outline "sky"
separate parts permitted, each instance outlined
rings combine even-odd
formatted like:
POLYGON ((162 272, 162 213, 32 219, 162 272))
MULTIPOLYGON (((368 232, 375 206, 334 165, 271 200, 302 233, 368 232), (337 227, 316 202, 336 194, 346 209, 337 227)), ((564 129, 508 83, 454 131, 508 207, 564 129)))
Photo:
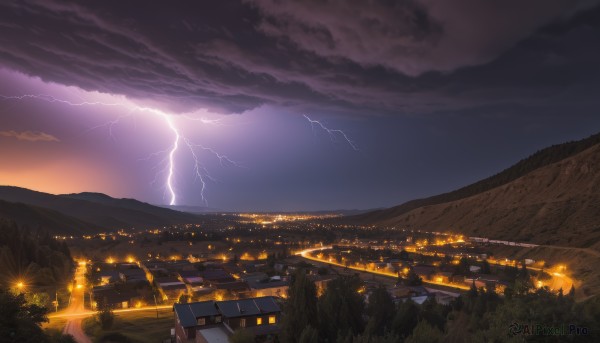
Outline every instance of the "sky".
POLYGON ((56 194, 91 191, 153 203, 198 206, 237 211, 295 211, 380 208, 452 190, 494 174, 546 146, 587 137, 600 131, 600 0, 508 0, 495 2, 475 0, 437 1, 432 0, 226 1, 88 1, 7 1, 0 3, 0 184, 18 186, 56 194))

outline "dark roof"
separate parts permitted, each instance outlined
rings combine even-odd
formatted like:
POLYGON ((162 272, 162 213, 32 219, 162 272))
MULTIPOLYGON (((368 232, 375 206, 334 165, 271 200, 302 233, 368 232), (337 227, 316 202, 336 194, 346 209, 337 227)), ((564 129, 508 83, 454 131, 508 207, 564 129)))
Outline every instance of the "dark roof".
POLYGON ((240 291, 249 290, 249 287, 247 283, 242 281, 232 281, 234 282, 218 283, 214 284, 213 286, 217 289, 237 291, 240 291))
POLYGON ((218 315, 219 313, 216 308, 214 301, 205 301, 203 302, 198 302, 186 304, 174 304, 174 310, 182 327, 192 327, 197 325, 197 318, 209 316, 214 315, 218 315))
POLYGON ((118 278, 119 276, 119 272, 112 270, 108 270, 106 271, 102 271, 99 273, 100 277, 105 277, 118 278))
POLYGON ((98 302, 105 302, 109 304, 115 304, 120 303, 124 301, 128 301, 139 296, 136 291, 132 290, 126 290, 118 291, 113 288, 106 288, 94 287, 92 291, 94 299, 98 302))
POLYGON ((275 297, 267 297, 254 298, 216 302, 218 308, 225 317, 231 318, 269 313, 276 313, 281 311, 274 298, 275 297))
POLYGON ((185 284, 181 283, 182 284, 164 285, 160 287, 163 291, 178 290, 183 290, 187 289, 187 286, 185 284))
POLYGON ((247 282, 251 289, 264 289, 278 287, 284 287, 289 285, 288 281, 280 280, 270 280, 265 282, 257 281, 247 281, 247 282))
POLYGON ((182 278, 195 277, 200 277, 200 275, 198 271, 194 270, 181 270, 183 271, 179 271, 178 273, 182 278))
POLYGON ((279 313, 281 311, 274 297, 266 297, 252 298, 239 300, 221 301, 216 302, 211 300, 207 301, 182 304, 174 304, 174 310, 182 327, 193 327, 197 325, 197 318, 215 316, 221 314, 225 317, 233 318, 263 314, 279 313))
POLYGON ((137 278, 146 279, 146 275, 144 271, 141 269, 126 269, 119 272, 123 275, 128 279, 133 278, 137 278))
POLYGON ((154 279, 155 283, 159 284, 160 283, 181 283, 181 282, 178 278, 174 277, 160 277, 154 279))
POLYGON ((211 280, 215 280, 226 279, 233 278, 230 274, 225 271, 221 269, 211 269, 201 272, 200 274, 204 279, 211 280))

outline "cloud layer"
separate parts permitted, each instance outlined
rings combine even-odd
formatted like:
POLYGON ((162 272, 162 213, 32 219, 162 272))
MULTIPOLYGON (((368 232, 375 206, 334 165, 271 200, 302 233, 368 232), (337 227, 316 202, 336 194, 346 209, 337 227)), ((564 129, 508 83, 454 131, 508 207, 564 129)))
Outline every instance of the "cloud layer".
POLYGON ((32 142, 58 142, 59 139, 52 135, 47 133, 41 132, 25 131, 19 132, 12 130, 8 131, 0 131, 0 137, 5 137, 14 138, 18 140, 32 142))
MULTIPOLYGON (((563 92, 564 82, 555 83, 553 73, 567 64, 571 75, 591 66, 579 63, 583 57, 573 54, 564 37, 576 31, 575 42, 589 39, 581 27, 599 30, 592 20, 579 19, 599 1, 545 0, 523 1, 511 0, 497 2, 466 0, 453 1, 413 0, 398 2, 381 0, 361 1, 247 1, 237 2, 193 2, 164 5, 142 1, 127 2, 107 1, 89 3, 54 1, 25 1, 0 4, 0 65, 61 84, 164 102, 174 111, 203 108, 222 113, 239 113, 264 105, 294 107, 301 111, 325 111, 348 114, 425 113, 489 106, 496 107, 511 102, 524 106, 539 105, 534 102, 523 103, 521 96, 533 90, 527 87, 532 75, 552 75, 547 87, 554 86, 554 92, 563 92), (556 49, 544 45, 549 39, 563 44, 556 49), (502 64, 516 54, 517 64, 502 64), (555 32, 544 29, 555 26, 563 28, 555 32), (514 87, 525 87, 523 91, 513 92, 514 87)), ((598 53, 598 48, 592 48, 592 55, 598 53)))

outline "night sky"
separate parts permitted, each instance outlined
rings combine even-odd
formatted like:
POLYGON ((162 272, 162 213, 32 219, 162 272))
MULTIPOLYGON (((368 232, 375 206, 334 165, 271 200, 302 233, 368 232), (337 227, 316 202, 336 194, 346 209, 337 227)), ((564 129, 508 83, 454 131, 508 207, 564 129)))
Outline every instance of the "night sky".
POLYGON ((204 206, 224 210, 291 210, 362 209, 391 206, 411 199, 449 191, 491 175, 546 146, 585 137, 600 130, 600 1, 549 0, 457 1, 422 0, 236 1, 88 1, 4 1, 0 3, 0 184, 19 186, 52 193, 95 191, 118 197, 131 197, 151 203, 204 206))

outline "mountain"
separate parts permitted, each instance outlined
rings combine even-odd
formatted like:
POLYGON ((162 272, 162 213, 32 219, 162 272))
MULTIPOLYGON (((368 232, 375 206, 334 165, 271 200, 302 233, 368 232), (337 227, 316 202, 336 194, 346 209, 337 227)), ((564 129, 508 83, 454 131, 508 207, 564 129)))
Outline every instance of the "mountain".
POLYGON ((539 151, 498 174, 455 191, 427 198, 410 201, 398 206, 350 218, 358 223, 386 225, 435 231, 454 231, 476 236, 515 241, 532 242, 540 244, 600 248, 600 133, 583 140, 556 145, 539 151))
POLYGON ((85 193, 58 195, 54 195, 11 186, 0 186, 0 216, 31 227, 40 227, 45 228, 55 233, 69 233, 92 232, 104 229, 114 229, 134 227, 153 227, 196 222, 199 218, 194 215, 148 204, 132 199, 117 199, 101 193, 85 193))

